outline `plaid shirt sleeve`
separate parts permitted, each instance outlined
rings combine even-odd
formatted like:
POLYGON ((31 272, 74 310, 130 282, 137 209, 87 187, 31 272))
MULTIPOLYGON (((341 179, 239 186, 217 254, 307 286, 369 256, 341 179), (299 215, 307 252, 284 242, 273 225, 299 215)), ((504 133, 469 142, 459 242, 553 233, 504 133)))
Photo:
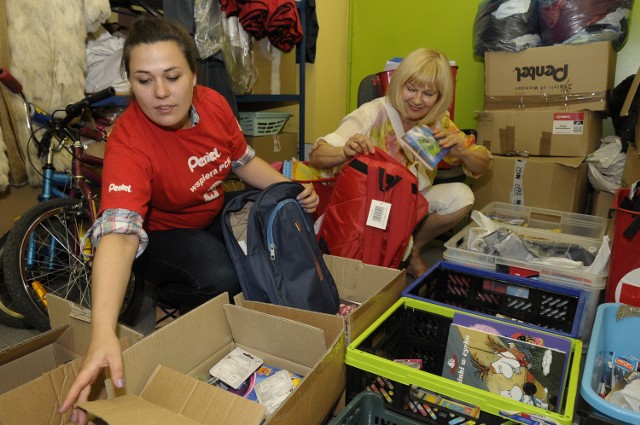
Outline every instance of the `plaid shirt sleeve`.
POLYGON ((232 162, 232 171, 234 171, 240 168, 248 163, 255 155, 255 150, 250 146, 248 144, 244 154, 238 159, 232 162))
POLYGON ((112 233, 131 235, 138 235, 140 241, 137 251, 136 258, 142 254, 148 243, 148 236, 146 232, 143 228, 143 218, 139 213, 124 209, 106 209, 87 233, 89 234, 94 247, 97 247, 102 236, 112 233))

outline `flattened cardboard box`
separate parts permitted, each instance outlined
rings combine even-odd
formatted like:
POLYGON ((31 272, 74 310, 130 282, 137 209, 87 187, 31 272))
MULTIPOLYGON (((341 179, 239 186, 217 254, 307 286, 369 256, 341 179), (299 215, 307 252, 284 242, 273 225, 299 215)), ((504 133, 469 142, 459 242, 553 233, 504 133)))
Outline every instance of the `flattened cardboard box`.
POLYGON ((594 151, 602 137, 602 129, 603 117, 598 113, 587 110, 571 112, 549 111, 502 110, 500 111, 483 111, 477 113, 478 123, 477 129, 478 135, 478 143, 484 145, 494 154, 506 154, 512 152, 527 152, 531 155, 548 156, 586 156, 594 151))
POLYGON ((560 45, 531 48, 518 52, 486 52, 485 57, 485 110, 508 109, 556 109, 570 111, 585 109, 596 111, 606 111, 609 92, 613 87, 615 74, 616 55, 609 41, 571 45, 560 45))
POLYGON ((640 180, 640 159, 639 150, 633 145, 629 144, 626 155, 621 182, 621 187, 625 188, 629 187, 636 181, 640 180))
MULTIPOLYGON (((0 424, 7 425, 38 425, 67 424, 71 412, 61 416, 57 411, 72 382, 80 369, 82 358, 89 344, 91 328, 89 320, 90 312, 86 309, 66 300, 50 294, 47 297, 51 325, 53 329, 7 349, 0 353, 0 424)), ((123 349, 131 346, 142 338, 142 334, 118 324, 117 331, 123 349)), ((91 396, 95 398, 107 397, 104 385, 94 384, 91 396)))
POLYGON ((587 172, 587 165, 584 161, 584 157, 533 157, 525 158, 494 155, 493 168, 478 179, 473 182, 472 189, 475 195, 474 209, 481 209, 492 201, 571 212, 584 213, 589 186, 587 172))
POLYGON ((320 424, 331 411, 345 385, 344 366, 345 341, 343 320, 336 316, 270 305, 265 305, 264 311, 229 304, 227 295, 223 294, 181 317, 123 352, 126 388, 119 391, 108 384, 111 400, 82 403, 82 407, 106 420, 110 425, 171 423, 200 424, 261 424, 264 411, 263 406, 200 381, 208 377, 209 369, 236 347, 241 347, 263 359, 266 364, 286 369, 305 377, 284 403, 265 423, 292 424, 320 424), (164 418, 165 422, 153 422, 158 418, 164 418))

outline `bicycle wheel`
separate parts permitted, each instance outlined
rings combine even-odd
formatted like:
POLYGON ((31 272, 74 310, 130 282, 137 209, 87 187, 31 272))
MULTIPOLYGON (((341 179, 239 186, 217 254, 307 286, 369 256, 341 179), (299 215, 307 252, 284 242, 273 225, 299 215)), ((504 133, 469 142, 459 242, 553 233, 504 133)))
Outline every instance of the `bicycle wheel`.
POLYGON ((0 323, 6 326, 23 329, 30 328, 31 326, 22 314, 17 311, 11 298, 4 282, 4 277, 2 261, 5 243, 7 238, 7 233, 0 238, 0 323))
MULTIPOLYGON (((90 226, 90 219, 82 200, 65 198, 40 202, 22 215, 12 228, 7 239, 3 261, 5 276, 5 283, 18 310, 22 312, 29 323, 37 329, 42 331, 50 329, 46 298, 47 294, 53 294, 87 307, 91 307, 91 291, 90 284, 92 256, 92 250, 90 245, 83 251, 81 245, 82 238, 90 226)), ((142 302, 144 280, 135 278, 133 274, 128 286, 120 317, 130 322, 135 318, 142 302)))

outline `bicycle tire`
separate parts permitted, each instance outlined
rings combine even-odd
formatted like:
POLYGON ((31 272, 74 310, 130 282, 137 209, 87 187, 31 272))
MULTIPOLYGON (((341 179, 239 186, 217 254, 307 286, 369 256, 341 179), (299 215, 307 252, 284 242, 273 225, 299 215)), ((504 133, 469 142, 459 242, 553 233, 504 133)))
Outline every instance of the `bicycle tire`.
MULTIPOLYGON (((46 294, 53 294, 90 308, 91 304, 91 290, 90 286, 92 255, 90 244, 87 252, 81 252, 81 239, 90 226, 89 214, 82 199, 59 198, 40 202, 23 214, 10 230, 5 247, 3 262, 6 286, 17 308, 32 326, 41 331, 50 329, 46 300, 46 294)), ((132 323, 140 309, 144 297, 143 280, 135 278, 132 272, 132 278, 126 292, 119 319, 132 323)))
POLYGON ((31 328, 31 326, 24 316, 18 311, 17 311, 4 282, 4 277, 2 259, 7 236, 5 233, 0 239, 0 323, 6 326, 14 328, 25 329, 31 328))

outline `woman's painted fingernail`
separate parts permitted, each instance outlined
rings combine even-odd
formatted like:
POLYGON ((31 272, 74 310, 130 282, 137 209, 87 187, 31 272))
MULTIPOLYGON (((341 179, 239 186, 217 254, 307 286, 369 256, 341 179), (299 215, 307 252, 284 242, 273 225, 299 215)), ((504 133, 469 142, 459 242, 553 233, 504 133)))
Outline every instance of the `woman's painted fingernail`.
POLYGON ((71 415, 70 420, 72 422, 76 422, 76 420, 77 418, 75 409, 74 409, 71 415))
POLYGON ((121 388, 125 387, 124 386, 124 379, 122 378, 118 378, 120 379, 117 379, 116 383, 116 387, 121 388))

